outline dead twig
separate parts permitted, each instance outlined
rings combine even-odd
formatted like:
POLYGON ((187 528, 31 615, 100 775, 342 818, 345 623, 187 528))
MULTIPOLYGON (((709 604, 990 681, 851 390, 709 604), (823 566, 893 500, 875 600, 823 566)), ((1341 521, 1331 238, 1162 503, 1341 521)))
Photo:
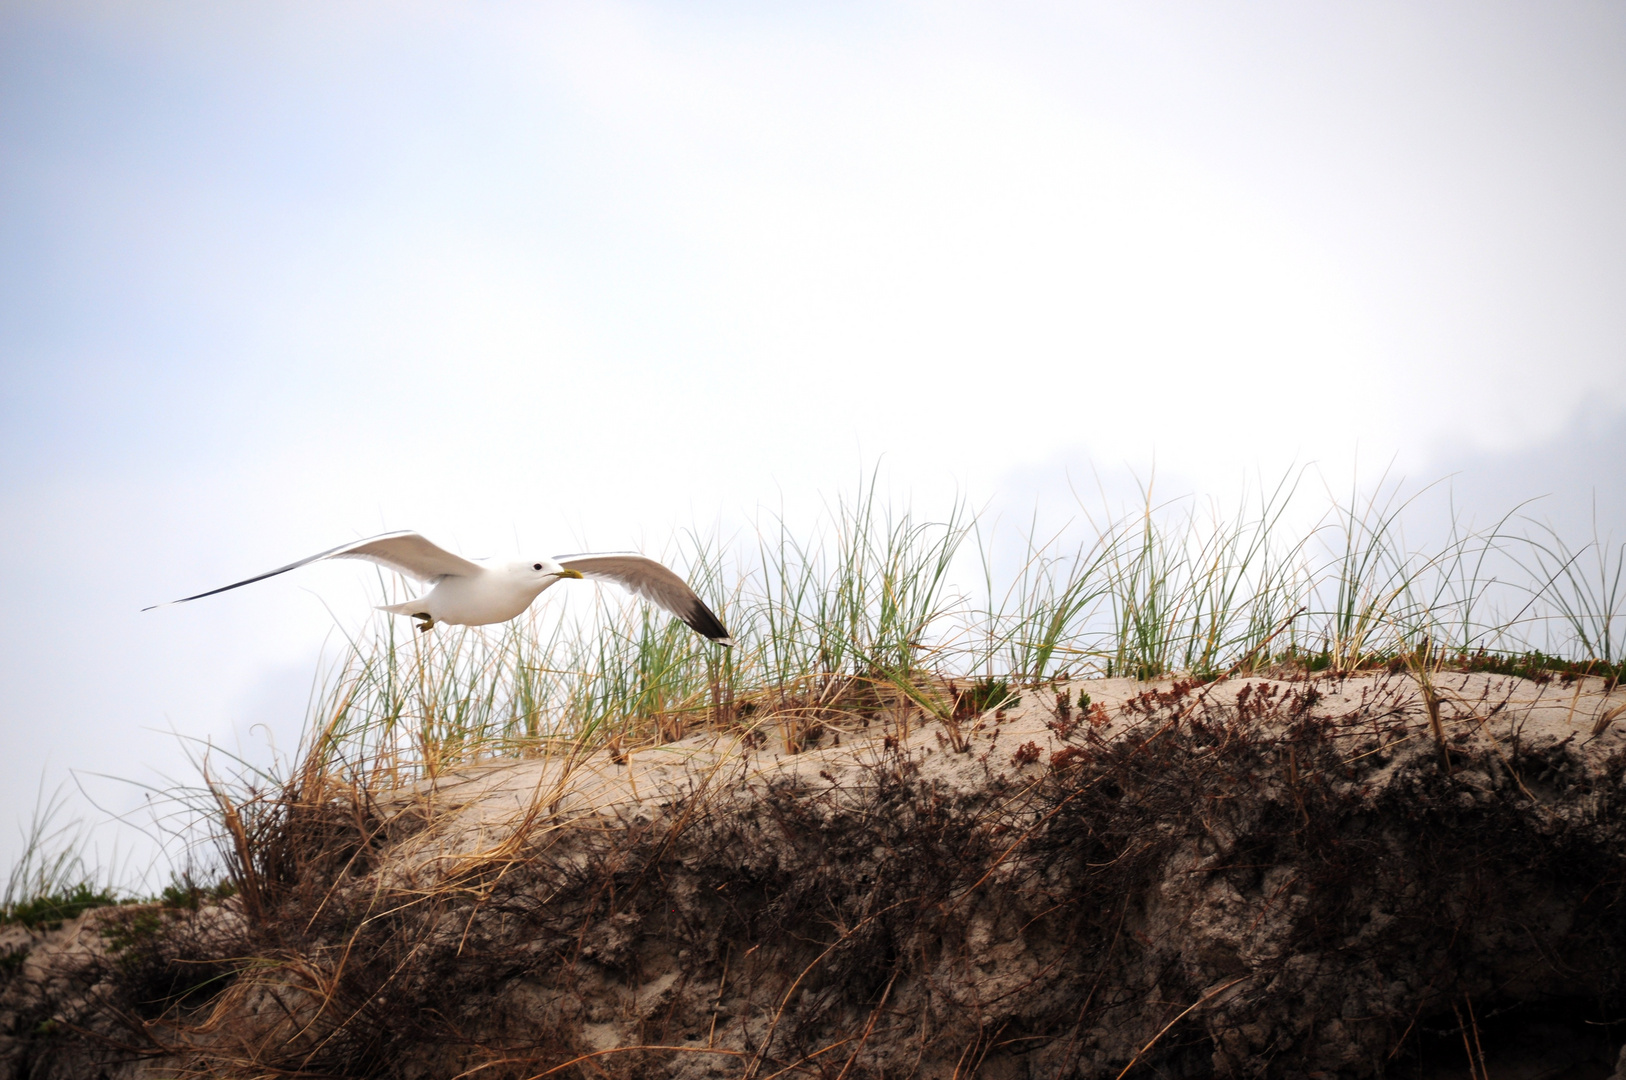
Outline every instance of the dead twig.
POLYGON ((1114 1080, 1122 1080, 1147 1052, 1177 1023, 1187 1015, 1214 997, 1233 986, 1254 977, 1250 974, 1232 980, 1209 992, 1182 1011, 1161 1028, 1131 1059, 1114 1080))

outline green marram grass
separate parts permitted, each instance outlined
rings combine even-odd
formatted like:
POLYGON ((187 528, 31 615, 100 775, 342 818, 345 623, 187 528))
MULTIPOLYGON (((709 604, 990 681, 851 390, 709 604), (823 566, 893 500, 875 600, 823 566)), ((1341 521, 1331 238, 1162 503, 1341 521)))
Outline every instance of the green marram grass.
POLYGON ((767 516, 743 544, 689 532, 665 552, 729 626, 738 645, 720 650, 660 612, 602 590, 586 610, 548 605, 501 628, 445 628, 419 636, 382 617, 348 647, 315 707, 313 753, 366 771, 370 782, 404 783, 480 756, 525 754, 559 746, 620 748, 675 739, 709 724, 770 725, 794 748, 807 727, 894 706, 952 721, 957 691, 976 681, 1031 688, 1066 678, 1253 672, 1287 662, 1317 670, 1352 671, 1410 656, 1425 643, 1436 657, 1544 655, 1602 673, 1618 673, 1626 603, 1621 552, 1598 538, 1574 548, 1546 528, 1510 514, 1481 531, 1454 524, 1432 550, 1408 547, 1402 526, 1413 501, 1392 485, 1332 498, 1318 525, 1294 534, 1284 524, 1306 497, 1293 476, 1252 493, 1228 513, 1187 500, 1159 504, 1146 489, 1138 506, 1116 515, 1086 514, 1072 526, 1041 536, 1036 517, 1016 544, 961 501, 932 519, 880 499, 873 482, 830 504, 813 527, 797 530, 781 516, 767 516))

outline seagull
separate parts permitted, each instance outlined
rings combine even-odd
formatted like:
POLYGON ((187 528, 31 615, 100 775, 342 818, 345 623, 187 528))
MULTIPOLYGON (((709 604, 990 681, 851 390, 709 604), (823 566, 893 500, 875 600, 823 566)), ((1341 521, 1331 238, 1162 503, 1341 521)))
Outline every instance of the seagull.
MULTIPOLYGON (((543 591, 562 579, 592 579, 614 582, 675 615, 701 635, 726 647, 735 644, 725 626, 681 577, 657 561, 635 553, 583 554, 487 566, 454 555, 413 531, 397 531, 341 545, 244 580, 168 603, 185 603, 261 581, 327 558, 367 559, 432 587, 424 596, 402 603, 379 606, 378 610, 420 619, 418 630, 427 631, 439 623, 454 625, 484 625, 509 621, 524 612, 543 591)), ((170 604, 161 604, 142 609, 147 612, 170 604)))

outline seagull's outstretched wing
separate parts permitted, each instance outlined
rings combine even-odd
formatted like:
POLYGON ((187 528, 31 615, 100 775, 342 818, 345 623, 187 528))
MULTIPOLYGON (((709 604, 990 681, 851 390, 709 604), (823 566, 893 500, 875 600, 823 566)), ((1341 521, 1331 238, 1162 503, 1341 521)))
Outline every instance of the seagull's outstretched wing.
POLYGON ((676 616, 700 634, 725 646, 732 646, 733 642, 726 628, 682 578, 659 562, 638 554, 606 554, 598 555, 564 556, 557 560, 565 569, 574 570, 588 578, 613 582, 656 604, 676 616))
MULTIPOLYGON (((430 582, 446 576, 472 574, 481 569, 478 565, 444 550, 415 532, 401 531, 377 536, 339 546, 235 583, 170 602, 183 603, 245 586, 327 558, 357 558, 370 560, 422 582, 430 582)), ((143 609, 148 610, 169 605, 161 604, 143 609)))
POLYGON ((405 531, 385 534, 338 548, 304 561, 325 558, 357 558, 369 560, 425 583, 449 576, 465 576, 479 573, 483 568, 477 564, 446 551, 415 532, 405 531))

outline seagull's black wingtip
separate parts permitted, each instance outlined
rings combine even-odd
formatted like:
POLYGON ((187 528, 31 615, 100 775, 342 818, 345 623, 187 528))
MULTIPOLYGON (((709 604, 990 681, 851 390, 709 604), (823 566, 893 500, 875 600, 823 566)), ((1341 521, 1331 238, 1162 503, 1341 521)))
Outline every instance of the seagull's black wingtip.
POLYGON ((684 616, 683 621, 703 637, 727 647, 732 647, 734 643, 732 637, 727 629, 710 609, 696 598, 690 611, 684 616))

